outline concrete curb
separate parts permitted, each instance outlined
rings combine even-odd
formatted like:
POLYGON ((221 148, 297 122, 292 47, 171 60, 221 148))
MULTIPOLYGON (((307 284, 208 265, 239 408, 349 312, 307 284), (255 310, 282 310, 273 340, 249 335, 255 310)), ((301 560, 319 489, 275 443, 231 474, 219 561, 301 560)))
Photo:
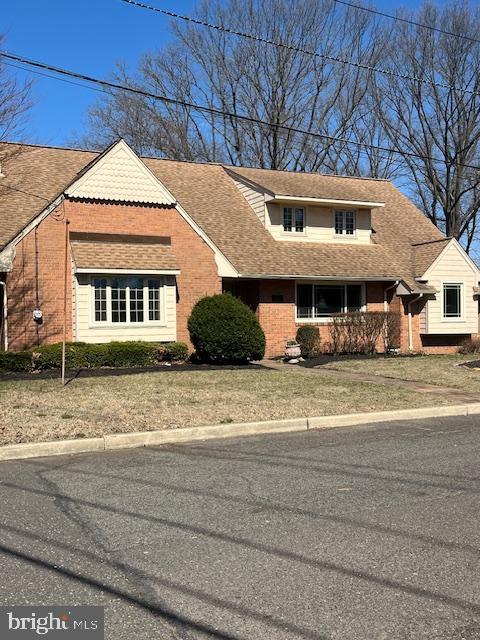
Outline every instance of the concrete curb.
POLYGON ((0 448, 0 461, 27 458, 81 453, 179 443, 200 440, 235 437, 271 433, 280 433, 361 425, 371 423, 459 416, 476 415, 480 414, 480 403, 467 404, 389 411, 336 415, 244 423, 234 423, 179 429, 113 434, 97 438, 61 440, 47 442, 6 445, 0 448))

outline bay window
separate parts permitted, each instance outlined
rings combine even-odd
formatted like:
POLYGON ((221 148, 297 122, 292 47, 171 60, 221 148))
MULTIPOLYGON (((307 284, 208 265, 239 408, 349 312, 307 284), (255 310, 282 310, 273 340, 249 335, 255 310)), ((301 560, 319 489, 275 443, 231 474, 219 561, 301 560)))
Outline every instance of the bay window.
POLYGON ((362 284, 297 284, 296 313, 298 319, 303 319, 328 318, 334 314, 341 313, 360 311, 364 308, 364 288, 362 284))
POLYGON ((149 278, 133 277, 114 277, 110 278, 94 277, 91 282, 94 302, 93 319, 95 323, 132 324, 137 324, 153 322, 161 322, 163 311, 162 278, 149 278))

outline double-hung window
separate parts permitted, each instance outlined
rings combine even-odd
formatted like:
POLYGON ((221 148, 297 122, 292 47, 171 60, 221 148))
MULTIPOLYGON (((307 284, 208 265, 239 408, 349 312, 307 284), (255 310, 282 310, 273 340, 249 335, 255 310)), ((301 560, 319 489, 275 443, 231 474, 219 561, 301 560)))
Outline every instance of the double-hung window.
POLYGON ((296 310, 298 319, 305 319, 326 318, 338 313, 343 313, 357 311, 361 311, 364 306, 363 298, 364 298, 363 286, 360 284, 346 284, 334 285, 312 284, 297 284, 296 310))
POLYGON ((461 283, 443 283, 443 318, 447 320, 458 320, 462 318, 463 311, 462 306, 462 295, 463 287, 461 283))
POLYGON ((305 209, 301 207, 283 207, 283 228, 284 232, 290 232, 303 233, 305 229, 305 209))
POLYGON ((114 277, 110 278, 94 277, 92 281, 93 299, 94 303, 93 316, 95 323, 129 324, 136 324, 162 321, 163 310, 162 303, 162 280, 158 278, 128 277, 114 277))
POLYGON ((355 211, 335 211, 335 235, 355 235, 355 211))

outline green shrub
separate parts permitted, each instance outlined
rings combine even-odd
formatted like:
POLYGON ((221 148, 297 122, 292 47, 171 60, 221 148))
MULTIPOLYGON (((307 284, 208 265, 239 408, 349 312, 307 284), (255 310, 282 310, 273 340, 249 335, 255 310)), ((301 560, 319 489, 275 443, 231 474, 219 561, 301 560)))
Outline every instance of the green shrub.
POLYGON ((188 346, 182 342, 173 342, 171 343, 166 343, 161 345, 156 348, 155 358, 157 362, 178 362, 185 361, 188 357, 188 346))
POLYGON ((113 342, 107 343, 107 355, 108 363, 104 366, 115 367, 129 367, 146 366, 155 364, 155 355, 156 345, 145 342, 126 341, 124 342, 113 342))
MULTIPOLYGON (((136 341, 127 341, 123 342, 95 343, 66 343, 66 369, 113 367, 123 368, 149 366, 164 361, 185 361, 188 356, 188 348, 185 343, 175 342, 162 344, 136 341)), ((62 343, 56 343, 49 345, 43 345, 27 351, 17 352, 0 352, 0 371, 20 372, 37 371, 60 368, 62 360, 62 343)))
POLYGON ((200 360, 213 363, 240 363, 263 358, 265 350, 265 337, 257 319, 251 309, 238 299, 229 294, 222 294, 205 297, 197 302, 188 321, 188 326, 191 340, 195 348, 196 354, 200 360))
POLYGON ((27 372, 32 371, 32 355, 30 351, 22 351, 18 352, 8 351, 0 352, 0 371, 13 372, 27 372))
POLYGON ((62 344, 57 343, 55 344, 47 345, 36 347, 31 350, 31 356, 33 369, 37 370, 54 369, 61 367, 62 351, 62 344))
POLYGON ((463 354, 480 354, 480 336, 475 337, 471 337, 466 339, 462 342, 458 348, 458 353, 463 354))
POLYGON ((302 356, 305 358, 312 358, 319 354, 320 350, 320 336, 318 327, 311 325, 305 325, 298 328, 296 335, 296 341, 300 344, 302 356))

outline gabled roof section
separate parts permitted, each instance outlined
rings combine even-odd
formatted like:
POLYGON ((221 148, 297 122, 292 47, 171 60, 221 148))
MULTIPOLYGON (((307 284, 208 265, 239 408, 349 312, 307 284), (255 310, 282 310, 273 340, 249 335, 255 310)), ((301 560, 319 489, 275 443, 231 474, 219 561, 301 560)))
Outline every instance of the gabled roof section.
MULTIPOLYGON (((136 192, 139 182, 131 184, 132 193, 144 202, 157 196, 161 202, 175 202, 178 210, 209 245, 217 249, 231 269, 228 275, 250 277, 336 278, 402 280, 412 289, 419 286, 415 280, 416 272, 426 259, 427 249, 414 249, 412 245, 428 244, 446 240, 442 234, 413 203, 388 181, 379 180, 230 167, 217 164, 207 164, 146 158, 140 159, 123 143, 117 143, 102 153, 25 145, 16 145, 22 152, 3 165, 5 177, 0 178, 0 249, 15 238, 59 196, 66 191, 78 197, 95 197, 93 181, 86 192, 87 179, 109 168, 107 161, 118 146, 129 169, 123 178, 130 179, 130 173, 145 181, 145 190, 155 189, 149 196, 136 192), (360 246, 348 243, 325 244, 276 240, 263 225, 231 177, 232 171, 263 184, 275 193, 356 201, 385 202, 385 207, 372 209, 372 244, 360 246), (418 254, 418 267, 414 267, 413 253, 418 254)), ((130 190, 119 195, 131 202, 132 196, 130 190)), ((99 195, 112 197, 113 193, 104 191, 99 195)), ((110 189, 110 177, 105 188, 110 189)))
POLYGON ((2 171, 5 176, 0 178, 0 250, 12 240, 52 202, 56 199, 84 168, 92 162, 99 154, 95 152, 49 147, 8 143, 0 143, 0 157, 4 158, 2 162, 2 171))
POLYGON ((443 247, 443 248, 434 259, 428 267, 423 275, 424 279, 428 279, 436 264, 441 261, 446 253, 452 251, 456 251, 461 256, 465 263, 470 269, 480 277, 480 269, 466 252, 459 242, 454 238, 449 238, 443 247))
POLYGON ((434 240, 421 243, 415 243, 412 245, 413 257, 413 262, 414 276, 417 278, 421 278, 450 242, 452 238, 441 238, 443 239, 434 240))
POLYGON ((148 204, 173 205, 175 201, 141 160, 123 140, 119 140, 94 160, 78 179, 65 190, 66 195, 76 198, 148 204))

